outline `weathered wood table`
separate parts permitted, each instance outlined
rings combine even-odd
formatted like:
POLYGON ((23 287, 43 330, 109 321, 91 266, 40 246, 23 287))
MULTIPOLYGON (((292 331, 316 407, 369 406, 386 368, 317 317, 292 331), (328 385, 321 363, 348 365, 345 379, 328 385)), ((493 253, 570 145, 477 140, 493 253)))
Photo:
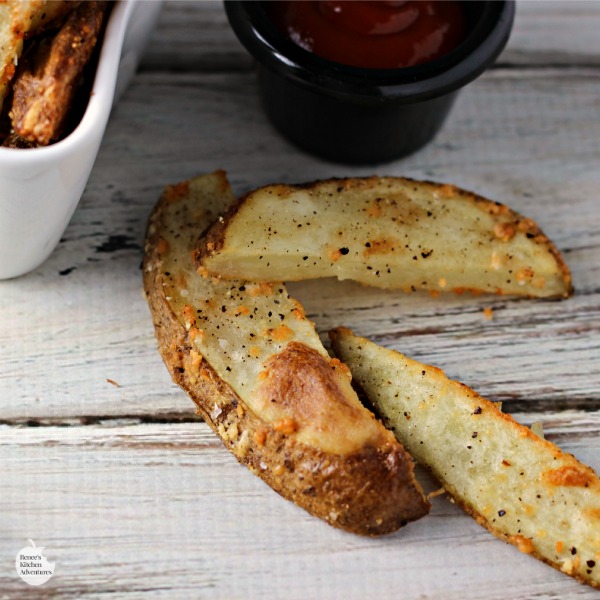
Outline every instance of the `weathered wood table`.
MULTIPOLYGON (((547 437, 595 468, 600 468, 600 2, 536 2, 519 3, 513 37, 496 66, 463 91, 443 132, 428 148, 404 160, 367 169, 328 164, 298 151, 275 133, 260 108, 252 61, 232 35, 219 2, 167 2, 138 75, 113 114, 95 167, 81 202, 58 248, 44 265, 25 277, 0 283, 0 598, 254 598, 551 599, 596 598, 600 595, 490 536, 444 497, 435 498, 432 515, 382 539, 364 539, 337 531, 280 498, 236 461, 194 413, 192 402, 171 382, 157 352, 150 316, 141 291, 140 265, 146 217, 164 185, 219 168, 226 169, 237 192, 274 181, 295 182, 334 176, 388 174, 450 182, 506 203, 538 221, 562 251, 573 273, 576 295, 567 301, 530 301, 499 297, 402 295, 327 280, 289 286, 324 335, 331 326, 345 324, 380 343, 437 366, 496 401, 523 423, 542 421, 547 437), (37 589, 17 578, 14 559, 30 537, 56 565, 54 577, 37 589)), ((418 475, 433 489, 422 470, 418 475)))

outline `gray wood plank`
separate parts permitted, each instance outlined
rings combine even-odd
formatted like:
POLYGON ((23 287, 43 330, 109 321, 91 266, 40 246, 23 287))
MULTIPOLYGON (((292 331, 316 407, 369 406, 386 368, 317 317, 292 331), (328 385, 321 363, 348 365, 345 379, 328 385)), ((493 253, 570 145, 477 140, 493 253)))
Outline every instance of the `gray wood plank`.
MULTIPOLYGON (((377 539, 361 538, 334 529, 282 499, 236 462, 204 424, 162 425, 131 425, 124 422, 113 426, 18 428, 0 427, 0 461, 2 468, 2 506, 0 536, 0 598, 251 598, 267 596, 278 598, 334 598, 401 597, 407 600, 442 597, 448 600, 523 600, 527 598, 597 599, 599 593, 579 584, 491 536, 442 496, 434 498, 432 515, 394 534, 377 539), (29 539, 46 547, 45 556, 55 564, 55 575, 40 588, 30 588, 17 578, 12 559, 29 539)), ((562 431, 562 446, 600 468, 599 416, 569 414, 568 425, 549 422, 548 433, 562 431)), ((428 490, 436 488, 421 469, 417 473, 428 490)))

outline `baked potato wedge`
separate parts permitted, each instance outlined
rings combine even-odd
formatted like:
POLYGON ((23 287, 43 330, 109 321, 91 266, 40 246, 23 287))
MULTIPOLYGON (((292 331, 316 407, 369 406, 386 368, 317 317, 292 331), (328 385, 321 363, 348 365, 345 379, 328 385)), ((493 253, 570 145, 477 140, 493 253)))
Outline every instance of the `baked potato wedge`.
POLYGON ((282 284, 260 284, 243 281, 224 281, 197 274, 192 253, 199 234, 234 198, 223 171, 168 187, 152 213, 148 227, 143 268, 144 289, 151 310, 160 352, 173 378, 192 398, 200 413, 236 458, 283 496, 332 525, 362 535, 386 534, 427 513, 430 506, 414 476, 412 459, 387 429, 362 405, 352 387, 347 368, 327 354, 311 322, 306 317, 300 304, 291 298, 282 284))
POLYGON ((493 534, 584 583, 600 589, 600 479, 595 472, 550 442, 541 438, 465 385, 448 379, 441 370, 412 360, 395 351, 383 348, 341 327, 329 333, 337 356, 349 366, 354 380, 363 390, 379 414, 417 461, 429 468, 455 502, 493 534))
POLYGON ((6 0, 0 3, 0 108, 8 92, 9 84, 15 73, 23 48, 23 42, 25 38, 43 31, 50 25, 63 17, 80 3, 66 0, 6 0))
POLYGON ((567 297, 572 291, 570 272, 556 248, 535 223, 505 206, 452 186, 399 178, 372 177, 323 181, 299 186, 271 185, 249 193, 198 241, 196 261, 207 273, 225 278, 247 277, 257 281, 284 280, 288 281, 333 276, 383 288, 411 290, 462 291, 467 290, 542 297, 567 297))

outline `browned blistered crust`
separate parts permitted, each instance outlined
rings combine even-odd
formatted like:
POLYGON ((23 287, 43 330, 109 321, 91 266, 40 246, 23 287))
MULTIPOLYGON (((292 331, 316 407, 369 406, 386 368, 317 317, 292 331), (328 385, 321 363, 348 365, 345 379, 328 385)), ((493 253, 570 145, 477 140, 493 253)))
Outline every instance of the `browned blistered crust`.
POLYGON ((13 99, 10 115, 14 132, 23 139, 39 145, 46 145, 58 138, 80 81, 81 75, 95 47, 102 28, 108 5, 105 1, 90 0, 82 3, 70 14, 56 36, 42 40, 32 54, 27 54, 24 63, 15 76, 13 86, 13 99))
MULTIPOLYGON (((245 465, 280 494, 331 525, 357 534, 373 536, 393 532, 408 522, 426 515, 430 506, 414 476, 412 459, 380 423, 381 437, 376 444, 368 444, 358 451, 343 455, 326 452, 293 439, 297 424, 293 420, 269 423, 253 412, 197 353, 192 343, 197 331, 193 326, 187 332, 173 312, 163 290, 164 275, 161 269, 161 240, 162 214, 165 206, 185 198, 185 191, 174 198, 170 187, 158 203, 150 217, 143 264, 145 294, 151 310, 160 353, 174 381, 186 391, 198 407, 198 412, 240 462, 245 465)), ((304 354, 299 344, 291 350, 304 354)))
MULTIPOLYGON (((364 410, 352 405, 331 375, 331 366, 317 351, 301 343, 291 341, 282 352, 271 357, 265 364, 264 385, 260 387, 260 392, 268 403, 269 398, 278 398, 280 407, 293 413, 299 427, 317 420, 323 400, 331 399, 331 404, 338 406, 344 411, 344 424, 350 427, 354 424, 360 426, 365 417, 364 410), (296 376, 290 377, 292 371, 296 376)), ((391 432, 379 430, 377 432, 381 438, 383 433, 391 439, 391 432)), ((339 368, 347 368, 338 360, 339 368)), ((330 417, 330 421, 339 421, 330 417)))
POLYGON ((29 0, 25 2, 21 0, 1 0, 0 5, 0 108, 5 97, 9 91, 8 86, 16 71, 16 66, 23 50, 23 40, 42 33, 48 28, 57 26, 68 13, 76 8, 79 2, 66 0, 29 0))
MULTIPOLYGON (((546 248, 554 258, 565 284, 564 298, 572 295, 573 289, 571 273, 561 254, 553 243, 533 220, 525 217, 502 203, 490 200, 451 184, 445 184, 428 181, 418 181, 409 178, 372 176, 361 178, 334 178, 293 185, 275 184, 268 186, 274 191, 273 198, 283 198, 299 189, 310 190, 324 186, 333 185, 339 193, 349 190, 369 189, 375 185, 388 185, 392 186, 396 183, 413 184, 430 188, 431 192, 448 201, 464 199, 478 205, 480 209, 492 215, 501 215, 506 219, 493 230, 498 239, 508 241, 519 231, 535 242, 538 246, 546 248)), ((201 236, 197 244, 195 255, 196 264, 200 267, 204 258, 213 255, 222 249, 228 223, 237 212, 251 191, 230 208, 217 223, 201 236)), ((390 250, 384 241, 370 248, 367 253, 384 253, 390 250)), ((466 290, 461 288, 452 290, 458 293, 466 291, 478 292, 478 290, 466 290)), ((522 273, 515 276, 526 278, 529 273, 522 273)), ((377 211, 376 202, 372 210, 377 211)))

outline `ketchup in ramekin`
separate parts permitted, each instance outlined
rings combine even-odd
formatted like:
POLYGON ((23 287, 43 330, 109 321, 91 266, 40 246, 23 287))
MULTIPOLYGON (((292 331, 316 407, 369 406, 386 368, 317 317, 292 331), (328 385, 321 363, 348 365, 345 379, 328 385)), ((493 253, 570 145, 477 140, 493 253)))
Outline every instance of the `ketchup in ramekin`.
POLYGON ((376 69, 391 69, 415 66, 441 57, 456 48, 467 35, 467 17, 463 2, 452 0, 375 0, 371 1, 355 0, 313 0, 307 1, 279 0, 265 3, 267 12, 277 28, 296 44, 320 57, 339 63, 356 67, 376 69))
POLYGON ((515 13, 515 0, 441 1, 424 0, 412 1, 364 2, 360 0, 333 0, 271 1, 224 0, 227 16, 236 35, 256 60, 260 95, 266 113, 276 129, 299 148, 327 160, 350 164, 378 164, 406 156, 428 144, 440 130, 459 92, 493 63, 508 41, 515 13))

